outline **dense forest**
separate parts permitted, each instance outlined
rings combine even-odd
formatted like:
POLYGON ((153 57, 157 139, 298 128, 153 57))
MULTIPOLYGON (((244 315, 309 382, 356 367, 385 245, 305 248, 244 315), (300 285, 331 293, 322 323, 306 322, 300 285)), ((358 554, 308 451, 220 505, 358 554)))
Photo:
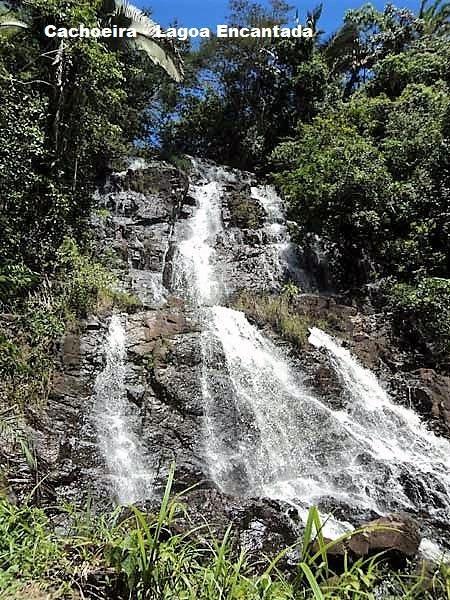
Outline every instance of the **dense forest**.
MULTIPOLYGON (((316 510, 311 508, 296 567, 285 568, 286 551, 274 560, 253 562, 234 551, 229 530, 221 542, 185 532, 173 519, 182 510, 178 497, 169 500, 173 471, 158 515, 136 509, 92 516, 88 508, 48 505, 41 494, 42 478, 28 430, 51 396, 60 339, 91 315, 115 309, 132 314, 142 305, 137 296, 118 285, 114 261, 107 252, 99 254, 92 218, 103 217, 96 192, 113 173, 126 171, 126 157, 138 157, 182 173, 190 170, 189 155, 252 173, 276 187, 286 205, 290 234, 305 257, 319 252, 327 269, 315 267, 321 293, 388 323, 410 370, 425 368, 450 376, 450 5, 444 1, 425 0, 415 12, 388 4, 382 12, 369 5, 347 12, 341 27, 331 34, 321 31, 321 7, 312 6, 304 21, 315 31, 314 39, 219 39, 213 36, 198 43, 141 40, 131 46, 112 40, 46 38, 43 31, 48 22, 63 27, 117 23, 127 26, 147 18, 124 3, 105 0, 13 0, 0 3, 0 580, 0 599, 113 598, 297 599, 304 598, 450 598, 449 566, 417 565, 398 570, 380 556, 333 568, 316 510), (21 494, 10 481, 20 478, 13 455, 21 455, 34 478, 34 486, 21 494), (383 593, 379 582, 390 582, 383 593)), ((238 26, 293 25, 296 11, 282 0, 272 0, 269 8, 247 0, 230 0, 228 23, 238 26)), ((279 308, 290 313, 276 327, 289 341, 296 304, 289 299, 302 293, 298 286, 288 282, 279 308)), ((238 208, 243 221, 255 219, 253 205, 238 208)), ((267 306, 260 309, 259 319, 270 322, 267 306)))

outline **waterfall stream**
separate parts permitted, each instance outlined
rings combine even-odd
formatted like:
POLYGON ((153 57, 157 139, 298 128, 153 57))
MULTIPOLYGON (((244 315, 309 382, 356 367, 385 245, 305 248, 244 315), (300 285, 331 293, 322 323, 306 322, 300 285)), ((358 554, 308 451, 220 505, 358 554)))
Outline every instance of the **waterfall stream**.
POLYGON ((105 344, 105 353, 106 363, 102 372, 98 375, 95 386, 95 401, 93 418, 97 433, 101 455, 105 460, 110 488, 118 503, 124 505, 148 498, 151 493, 152 476, 137 434, 139 419, 126 397, 125 384, 125 376, 126 338, 125 329, 119 316, 115 314, 111 319, 108 334, 105 344))
MULTIPOLYGON (((347 349, 322 330, 311 329, 309 342, 328 362, 339 381, 342 395, 333 402, 316 395, 301 367, 282 349, 247 320, 246 315, 228 306, 235 292, 255 287, 262 291, 280 291, 288 280, 305 292, 312 287, 301 265, 284 216, 282 203, 272 186, 252 186, 249 194, 263 207, 267 219, 258 231, 247 232, 231 226, 226 195, 240 186, 242 174, 194 160, 189 195, 196 202, 189 217, 177 220, 171 231, 172 288, 166 291, 160 275, 161 298, 152 290, 147 270, 136 270, 136 289, 153 295, 151 305, 156 310, 172 293, 186 301, 188 311, 201 323, 199 373, 203 427, 199 453, 205 464, 204 470, 223 493, 244 497, 268 497, 285 501, 296 507, 303 518, 309 506, 317 505, 326 513, 341 508, 340 514, 371 515, 403 510, 413 514, 425 514, 436 523, 446 523, 450 517, 450 443, 429 431, 414 411, 395 404, 370 370, 363 368, 347 349)), ((138 407, 127 399, 126 316, 113 315, 104 344, 105 366, 96 379, 93 421, 106 470, 108 487, 121 505, 152 497, 155 473, 144 445, 143 420, 138 407)), ((351 525, 329 519, 328 535, 338 534, 351 525)), ((248 175, 245 194, 252 183, 248 175)))
MULTIPOLYGON (((216 240, 225 234, 221 216, 223 185, 231 175, 215 168, 213 174, 204 167, 191 191, 198 204, 179 249, 181 267, 173 286, 178 292, 182 290, 202 317, 204 328, 202 339, 203 365, 202 384, 205 419, 204 445, 212 479, 223 492, 252 496, 266 496, 289 501, 303 508, 322 502, 366 509, 381 514, 400 509, 415 511, 424 510, 444 518, 450 517, 450 444, 427 430, 413 411, 394 404, 372 373, 358 364, 351 354, 328 335, 319 329, 311 330, 310 344, 325 350, 331 365, 341 381, 347 394, 346 406, 337 411, 319 398, 302 382, 302 374, 295 369, 287 356, 249 322, 244 314, 226 307, 226 285, 222 282, 224 269, 215 251, 216 240)), ((275 252, 281 261, 290 251, 291 246, 281 209, 272 189, 252 187, 252 196, 260 201, 268 215, 268 252, 275 252)), ((296 264, 298 276, 304 279, 304 274, 296 264)), ((282 269, 272 276, 281 277, 282 269)))

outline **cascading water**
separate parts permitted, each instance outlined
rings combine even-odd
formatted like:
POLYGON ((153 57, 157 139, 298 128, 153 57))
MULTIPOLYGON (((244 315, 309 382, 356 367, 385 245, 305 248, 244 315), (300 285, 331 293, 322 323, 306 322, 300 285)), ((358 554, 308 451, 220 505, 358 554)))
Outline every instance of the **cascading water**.
POLYGON ((139 420, 132 405, 127 400, 125 388, 125 376, 126 338, 125 329, 119 316, 115 314, 111 319, 105 346, 106 363, 103 371, 98 375, 95 386, 94 421, 97 432, 99 448, 106 465, 106 475, 112 492, 119 504, 125 505, 148 498, 151 493, 152 476, 143 450, 138 440, 137 429, 139 420))
POLYGON ((191 188, 191 195, 196 201, 198 206, 190 224, 190 232, 188 236, 179 246, 179 252, 182 268, 175 274, 174 289, 180 291, 185 291, 195 306, 213 305, 219 299, 221 287, 213 267, 213 250, 210 239, 215 237, 222 227, 220 213, 221 206, 220 201, 222 191, 219 183, 211 182, 191 188))
POLYGON ((283 211, 282 202, 274 187, 269 185, 255 186, 251 188, 252 197, 260 202, 267 215, 267 222, 264 229, 266 236, 269 255, 272 254, 274 267, 268 271, 267 276, 279 282, 286 280, 291 280, 300 286, 303 291, 309 291, 311 286, 308 277, 300 265, 295 246, 291 240, 283 211))
MULTIPOLYGON (((348 352, 325 333, 315 329, 311 332, 310 343, 327 349, 331 361, 347 392, 347 403, 340 409, 332 408, 316 397, 302 382, 301 376, 279 349, 248 322, 244 314, 220 305, 225 300, 221 266, 215 252, 215 245, 224 232, 221 216, 223 185, 231 175, 217 169, 212 173, 204 166, 199 174, 201 181, 191 189, 199 204, 190 222, 189 233, 180 245, 181 270, 175 282, 177 291, 183 289, 204 320, 202 385, 205 416, 205 453, 210 466, 211 477, 223 491, 252 496, 267 496, 290 501, 301 507, 324 503, 328 505, 344 504, 381 513, 398 509, 434 511, 444 518, 450 517, 450 444, 427 430, 413 411, 394 405, 371 372, 361 367, 348 352)), ((280 254, 280 244, 288 249, 290 242, 278 200, 274 201, 273 192, 265 188, 252 188, 253 197, 259 199, 267 211, 270 233, 267 241, 280 254)))

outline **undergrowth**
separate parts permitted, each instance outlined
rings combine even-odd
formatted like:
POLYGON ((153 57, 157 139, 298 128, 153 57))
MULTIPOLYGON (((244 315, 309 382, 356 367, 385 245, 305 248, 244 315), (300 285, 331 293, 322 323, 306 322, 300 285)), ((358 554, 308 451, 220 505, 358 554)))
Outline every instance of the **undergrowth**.
POLYGON ((315 318, 313 315, 301 312, 293 300, 295 296, 292 286, 287 285, 282 294, 274 295, 263 294, 257 295, 247 292, 241 293, 234 303, 235 308, 242 311, 261 326, 268 325, 272 326, 274 330, 286 340, 301 348, 307 347, 310 327, 318 327, 325 330, 333 329, 337 325, 336 317, 322 318, 315 318))
POLYGON ((346 555, 339 573, 334 572, 329 563, 328 554, 332 546, 340 544, 352 534, 347 534, 332 543, 324 539, 319 513, 314 507, 310 510, 303 536, 294 547, 287 548, 272 560, 262 557, 255 558, 238 549, 234 530, 230 526, 220 540, 214 537, 208 525, 191 529, 179 525, 189 523, 189 513, 178 496, 170 497, 175 468, 172 467, 158 514, 146 514, 134 506, 127 509, 118 508, 111 514, 94 517, 89 508, 82 512, 68 505, 62 512, 67 524, 64 533, 56 532, 49 517, 41 510, 28 506, 18 507, 0 500, 0 599, 27 600, 31 598, 87 598, 123 600, 298 600, 366 599, 448 600, 450 596, 450 569, 444 565, 407 575, 389 570, 384 556, 352 561, 346 555), (298 550, 298 564, 287 572, 281 566, 285 555, 294 549, 298 550))
POLYGON ((77 330, 79 320, 91 313, 102 313, 116 308, 122 311, 132 312, 142 307, 139 298, 118 289, 116 278, 110 270, 88 253, 82 253, 74 239, 66 238, 58 251, 52 278, 42 277, 24 268, 4 268, 0 270, 0 460, 4 451, 19 444, 27 448, 26 430, 24 417, 25 409, 33 408, 42 409, 46 405, 51 388, 59 341, 65 332, 77 330))

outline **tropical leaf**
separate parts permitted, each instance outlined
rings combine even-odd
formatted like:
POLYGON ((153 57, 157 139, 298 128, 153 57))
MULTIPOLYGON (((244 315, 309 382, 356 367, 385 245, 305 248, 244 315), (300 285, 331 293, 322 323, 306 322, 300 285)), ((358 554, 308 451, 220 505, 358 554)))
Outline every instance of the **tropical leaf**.
POLYGON ((0 28, 11 28, 28 29, 29 27, 26 23, 19 21, 17 21, 13 20, 15 21, 0 22, 0 28))
POLYGON ((125 0, 106 0, 105 5, 106 11, 108 12, 111 23, 133 29, 137 32, 137 38, 127 40, 140 50, 144 51, 153 63, 163 68, 174 80, 178 82, 182 81, 184 75, 181 61, 177 61, 165 50, 163 46, 156 41, 155 35, 160 28, 156 22, 155 22, 142 11, 125 0))
POLYGON ((138 49, 145 51, 154 64, 162 67, 168 74, 173 79, 177 82, 181 82, 183 78, 183 74, 181 67, 177 67, 174 62, 163 48, 151 39, 139 35, 134 41, 134 43, 138 49))
POLYGON ((424 27, 425 33, 431 34, 436 33, 441 33, 445 34, 450 29, 450 2, 443 2, 443 0, 437 0, 431 4, 430 4, 429 0, 423 0, 420 7, 419 17, 424 23, 424 27))

